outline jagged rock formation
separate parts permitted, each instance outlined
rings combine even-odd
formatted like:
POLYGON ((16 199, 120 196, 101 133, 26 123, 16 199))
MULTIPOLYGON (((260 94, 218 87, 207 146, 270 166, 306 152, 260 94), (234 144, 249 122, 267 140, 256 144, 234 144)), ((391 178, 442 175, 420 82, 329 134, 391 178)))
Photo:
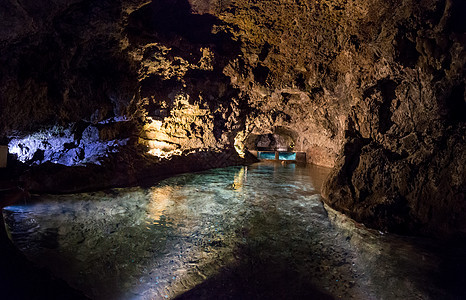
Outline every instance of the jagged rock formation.
POLYGON ((423 1, 416 6, 411 3, 387 7, 387 11, 378 9, 378 15, 388 18, 389 22, 379 22, 380 33, 375 40, 361 46, 370 45, 378 50, 374 54, 374 69, 380 72, 359 88, 359 99, 349 112, 346 131, 346 141, 338 162, 324 188, 324 195, 331 206, 368 225, 380 229, 405 233, 431 233, 444 234, 454 231, 462 234, 466 233, 465 172, 466 150, 464 133, 466 112, 464 82, 465 61, 464 42, 464 24, 457 12, 464 9, 464 4, 454 1, 423 1))
POLYGON ((136 72, 127 61, 126 56, 120 50, 121 34, 120 36, 121 6, 113 1, 56 1, 42 4, 32 1, 3 1, 1 13, 3 31, 0 37, 0 61, 2 68, 0 93, 2 97, 0 129, 2 135, 16 131, 35 131, 47 125, 61 125, 82 120, 96 122, 118 115, 124 114, 137 89, 136 72))
MULTIPOLYGON (((309 162, 335 168, 324 187, 324 195, 329 205, 370 226, 384 230, 425 234, 466 231, 465 182, 466 149, 465 144, 465 28, 461 12, 466 9, 461 0, 386 1, 332 0, 284 0, 280 1, 212 0, 105 1, 55 0, 39 7, 33 0, 7 1, 1 12, 0 53, 1 72, 0 79, 0 136, 17 137, 56 125, 71 129, 70 136, 75 139, 59 150, 61 156, 75 155, 61 159, 82 165, 90 160, 77 154, 85 152, 81 133, 90 128, 98 128, 99 140, 92 141, 102 146, 109 141, 127 139, 126 145, 109 156, 121 164, 111 172, 131 169, 131 183, 137 182, 138 170, 148 170, 163 158, 190 153, 197 157, 212 157, 201 153, 231 153, 232 148, 254 147, 264 134, 280 137, 299 151, 305 151, 309 162), (132 158, 139 163, 128 164, 132 158)), ((98 172, 105 172, 105 164, 111 166, 110 159, 92 159, 104 163, 98 172)), ((228 155, 227 163, 240 163, 239 158, 228 155)), ((46 145, 34 148, 45 152, 53 150, 46 145)), ((39 162, 40 154, 24 153, 39 162)), ((99 151, 103 157, 112 151, 99 151)))
POLYGON ((465 173, 466 152, 464 131, 466 111, 465 96, 465 27, 458 12, 466 9, 461 1, 366 1, 263 1, 256 3, 245 1, 232 1, 230 8, 219 13, 222 19, 239 29, 235 32, 243 41, 244 62, 249 68, 246 78, 238 76, 237 84, 241 90, 250 92, 250 106, 260 112, 250 115, 262 129, 272 124, 297 130, 304 141, 302 147, 313 157, 323 152, 329 157, 342 145, 342 150, 331 175, 324 186, 324 196, 329 205, 372 227, 404 233, 432 233, 443 234, 454 231, 462 234, 466 233, 465 173), (274 112, 288 116, 282 119, 267 121, 274 112))

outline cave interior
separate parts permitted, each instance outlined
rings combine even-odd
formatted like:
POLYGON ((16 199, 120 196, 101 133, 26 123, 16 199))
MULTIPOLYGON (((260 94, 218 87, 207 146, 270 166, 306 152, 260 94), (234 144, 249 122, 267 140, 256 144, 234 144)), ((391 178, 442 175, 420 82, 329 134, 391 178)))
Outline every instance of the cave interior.
MULTIPOLYGON (((437 292, 427 292, 419 297, 458 299, 466 297, 466 277, 461 273, 466 265, 466 24, 464 17, 466 2, 462 0, 369 0, 273 0, 259 1, 237 0, 54 0, 41 3, 31 0, 3 0, 0 9, 0 190, 1 208, 28 201, 41 195, 88 193, 117 188, 147 187, 175 175, 235 166, 254 166, 260 159, 299 162, 325 169, 327 174, 318 189, 321 201, 334 225, 357 231, 362 227, 375 234, 415 239, 421 249, 435 249, 438 269, 433 282, 438 285, 437 292)), ((46 299, 82 299, 90 296, 69 286, 65 281, 32 263, 12 244, 5 228, 1 228, 0 284, 10 299, 29 299, 34 296, 46 299), (32 286, 21 291, 24 281, 32 286)), ((207 280, 178 298, 184 299, 213 299, 208 293, 232 278, 224 274, 207 280)), ((259 270, 257 277, 280 271, 294 277, 294 270, 275 266, 259 270)), ((331 299, 337 296, 316 290, 295 297, 312 296, 331 299)), ((226 297, 255 299, 254 294, 236 294, 236 290, 226 297)), ((360 233, 353 248, 372 238, 360 233)), ((259 295, 268 295, 268 282, 262 284, 259 295)))

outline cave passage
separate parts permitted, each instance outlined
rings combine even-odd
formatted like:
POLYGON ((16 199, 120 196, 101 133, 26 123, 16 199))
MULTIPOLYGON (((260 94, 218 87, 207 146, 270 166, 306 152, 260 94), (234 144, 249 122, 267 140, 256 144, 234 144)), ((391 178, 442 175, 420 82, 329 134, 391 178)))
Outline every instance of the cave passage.
POLYGON ((320 167, 290 163, 263 162, 246 167, 231 167, 172 177, 147 188, 138 187, 113 189, 99 192, 63 195, 43 195, 26 204, 6 207, 3 212, 9 235, 16 246, 33 262, 49 269, 56 275, 94 299, 330 299, 334 298, 355 299, 446 299, 451 295, 436 282, 440 259, 414 240, 370 232, 363 228, 351 231, 333 225, 321 201, 320 187, 329 170, 320 167))
POLYGON ((298 156, 296 152, 270 151, 254 151, 252 155, 256 154, 257 158, 260 160, 270 160, 289 161, 296 161, 298 156))

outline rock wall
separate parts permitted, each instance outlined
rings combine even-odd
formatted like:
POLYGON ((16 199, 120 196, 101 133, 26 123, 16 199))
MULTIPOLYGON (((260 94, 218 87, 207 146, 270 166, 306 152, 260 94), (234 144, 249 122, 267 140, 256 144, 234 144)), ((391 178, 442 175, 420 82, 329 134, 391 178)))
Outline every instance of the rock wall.
POLYGON ((465 54, 464 50, 465 27, 458 12, 465 9, 464 3, 459 1, 421 1, 420 3, 394 2, 372 13, 385 18, 383 22, 379 22, 379 32, 372 41, 360 47, 374 47, 373 69, 377 71, 374 77, 365 79, 359 91, 359 98, 348 114, 345 144, 335 167, 324 187, 324 195, 328 204, 357 220, 375 228, 403 233, 434 234, 441 236, 453 232, 462 235, 466 234, 465 172, 466 152, 464 131, 466 111, 465 98, 465 54))
POLYGON ((246 122, 248 133, 271 133, 281 127, 297 132, 297 149, 307 151, 310 162, 335 167, 324 187, 323 195, 329 205, 372 227, 402 233, 433 234, 440 236, 454 232, 461 235, 466 234, 466 171, 465 123, 466 117, 465 90, 465 25, 460 12, 466 10, 465 2, 452 0, 442 1, 237 1, 210 1, 209 12, 216 15, 230 26, 235 37, 242 42, 242 56, 224 70, 232 79, 232 83, 249 96, 248 103, 252 110, 246 122))
POLYGON ((247 106, 246 97, 230 83, 230 78, 223 73, 226 64, 239 53, 239 43, 233 40, 228 32, 224 30, 215 31, 220 21, 212 15, 203 15, 192 13, 190 4, 184 0, 171 1, 163 0, 148 3, 131 13, 124 31, 127 43, 126 48, 133 63, 139 66, 138 77, 140 89, 135 105, 137 114, 144 124, 141 133, 140 143, 147 146, 151 153, 163 157, 195 149, 221 150, 233 147, 235 135, 244 128, 247 106))
MULTIPOLYGON (((102 122, 112 123, 109 135, 99 133, 99 144, 114 140, 122 145, 117 131, 123 131, 128 139, 121 161, 127 161, 128 153, 137 156, 141 165, 159 164, 161 160, 148 158, 147 154, 163 159, 199 153, 229 153, 235 147, 241 155, 258 136, 287 134, 295 150, 305 151, 309 162, 334 168, 322 191, 328 205, 367 225, 380 229, 406 233, 437 234, 448 232, 466 233, 465 180, 465 28, 461 13, 466 7, 462 0, 381 1, 339 0, 271 0, 257 1, 235 0, 124 0, 116 1, 56 0, 39 5, 33 0, 6 1, 0 13, 0 56, 2 71, 0 77, 0 137, 22 139, 25 134, 59 126, 75 128, 69 135, 79 138, 82 123, 99 128, 102 122), (120 118, 125 119, 124 126, 117 125, 120 118)), ((62 152, 81 152, 81 140, 75 140, 73 151, 63 148, 62 152)), ((240 163, 239 158, 230 157, 226 161, 240 163)))
POLYGON ((0 78, 0 93, 1 97, 0 116, 0 135, 37 131, 47 125, 65 125, 82 120, 90 122, 97 122, 108 118, 125 114, 125 110, 137 91, 136 71, 128 61, 126 55, 120 50, 122 5, 116 1, 88 1, 58 0, 45 3, 29 0, 22 1, 2 1, 1 15, 2 29, 0 36, 0 63, 2 67, 0 78))

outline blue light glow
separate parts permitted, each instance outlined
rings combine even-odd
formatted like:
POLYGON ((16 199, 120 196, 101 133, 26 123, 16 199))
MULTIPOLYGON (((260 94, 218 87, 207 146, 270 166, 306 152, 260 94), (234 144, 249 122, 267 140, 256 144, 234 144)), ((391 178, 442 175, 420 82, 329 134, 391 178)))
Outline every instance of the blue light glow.
POLYGON ((262 160, 275 160, 275 152, 258 152, 258 158, 262 160))
POLYGON ((11 206, 7 206, 3 208, 3 210, 11 212, 16 212, 21 213, 26 212, 30 210, 30 207, 25 205, 13 205, 11 206))
POLYGON ((296 160, 296 153, 290 152, 279 152, 279 160, 296 160))
MULTIPOLYGON (((278 160, 292 161, 296 160, 296 153, 292 152, 280 152, 279 150, 278 155, 278 160)), ((277 152, 266 151, 268 152, 259 151, 258 154, 258 159, 263 160, 275 160, 275 153, 277 152)))
POLYGON ((17 159, 23 163, 38 164, 49 162, 70 166, 78 165, 82 165, 87 163, 100 164, 100 159, 109 155, 107 154, 117 152, 119 147, 126 145, 129 139, 101 140, 99 136, 99 129, 93 125, 89 125, 82 133, 79 137, 71 130, 72 126, 66 128, 55 126, 51 128, 25 136, 15 137, 11 138, 8 146, 10 154, 16 155, 17 159))

